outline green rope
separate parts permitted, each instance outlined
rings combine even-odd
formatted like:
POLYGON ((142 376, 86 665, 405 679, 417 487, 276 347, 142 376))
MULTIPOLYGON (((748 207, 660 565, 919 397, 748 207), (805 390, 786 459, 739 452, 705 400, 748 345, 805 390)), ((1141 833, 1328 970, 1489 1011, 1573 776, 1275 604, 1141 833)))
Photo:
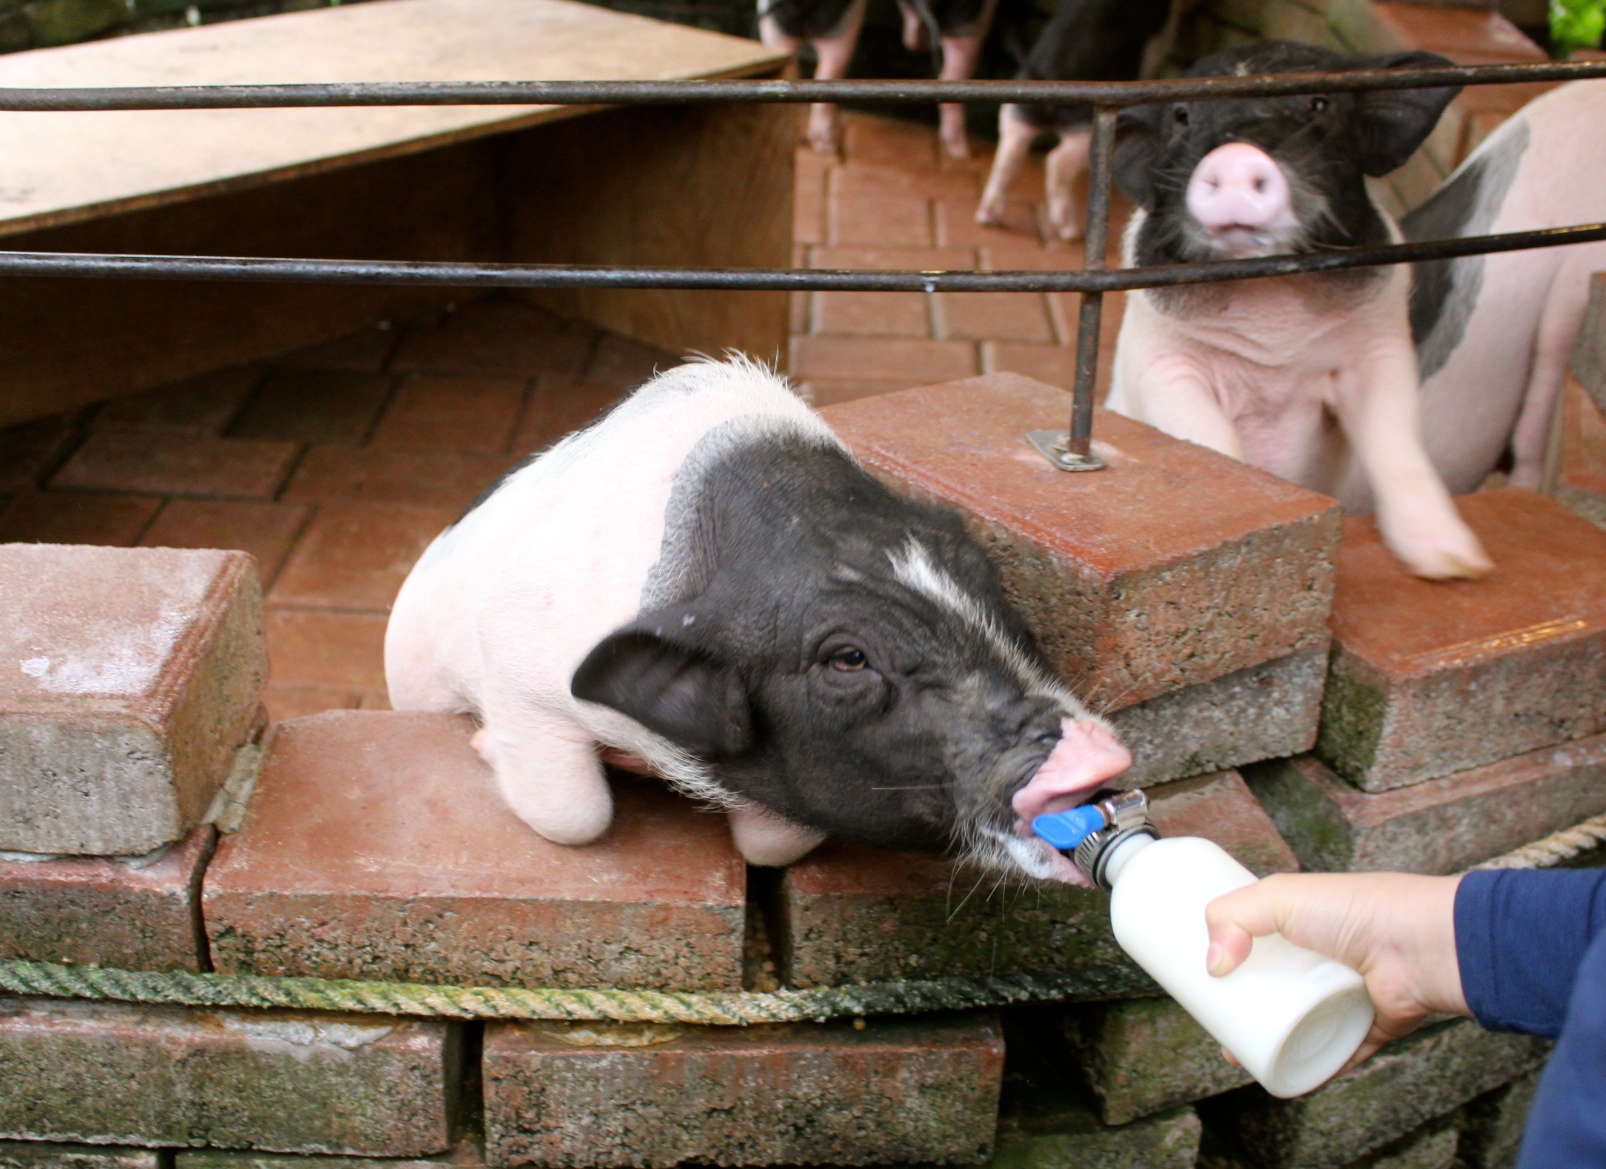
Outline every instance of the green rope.
MULTIPOLYGON (((916 1014, 1033 1002, 1117 998, 1156 993, 1155 985, 1126 963, 1075 971, 966 978, 957 977, 767 992, 468 987, 353 980, 137 971, 17 960, 0 962, 0 993, 25 996, 215 1007, 274 1008, 426 1017, 691 1024, 723 1026, 812 1021, 863 1015, 916 1014)), ((1606 843, 1606 816, 1599 816, 1475 867, 1482 869, 1551 867, 1606 843)))
POLYGON ((1153 984, 1127 967, 1059 974, 934 979, 770 992, 668 992, 651 990, 463 987, 349 980, 137 971, 16 960, 0 963, 0 992, 28 996, 218 1007, 280 1008, 433 1017, 619 1022, 683 1023, 721 1026, 810 1021, 876 1014, 915 1014, 1041 1001, 1120 997, 1153 992, 1153 984))

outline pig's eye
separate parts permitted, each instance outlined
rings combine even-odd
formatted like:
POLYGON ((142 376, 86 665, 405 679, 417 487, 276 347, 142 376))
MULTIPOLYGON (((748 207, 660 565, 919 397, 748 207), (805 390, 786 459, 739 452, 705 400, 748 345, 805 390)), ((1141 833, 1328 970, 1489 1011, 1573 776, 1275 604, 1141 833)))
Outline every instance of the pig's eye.
POLYGON ((1175 123, 1180 126, 1186 126, 1189 122, 1189 115, 1188 111, 1185 107, 1179 106, 1174 108, 1173 113, 1173 118, 1175 123))
POLYGON ((829 662, 833 669, 847 672, 862 670, 868 665, 867 655, 863 651, 856 648, 850 648, 839 651, 831 656, 829 662))
POLYGON ((1328 100, 1324 97, 1319 96, 1311 98, 1310 107, 1313 112, 1319 113, 1324 111, 1328 105, 1328 100))

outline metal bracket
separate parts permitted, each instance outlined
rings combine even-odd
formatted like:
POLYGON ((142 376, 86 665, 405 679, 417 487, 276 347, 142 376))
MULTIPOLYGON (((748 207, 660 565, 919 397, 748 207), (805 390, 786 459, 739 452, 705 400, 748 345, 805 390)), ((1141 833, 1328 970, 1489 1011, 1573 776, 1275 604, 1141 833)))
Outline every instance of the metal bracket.
POLYGON ((1057 430, 1035 430, 1027 433, 1027 437, 1033 448, 1059 470, 1071 472, 1103 470, 1107 465, 1100 456, 1091 452, 1085 455, 1076 455, 1071 452, 1068 445, 1069 435, 1067 431, 1057 430))

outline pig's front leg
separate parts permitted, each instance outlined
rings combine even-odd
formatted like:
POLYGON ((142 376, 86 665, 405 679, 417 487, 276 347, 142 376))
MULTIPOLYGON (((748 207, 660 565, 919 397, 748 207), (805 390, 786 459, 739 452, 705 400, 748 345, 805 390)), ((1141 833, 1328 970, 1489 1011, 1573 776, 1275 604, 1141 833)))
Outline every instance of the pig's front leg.
POLYGON ((1339 374, 1337 411, 1376 500, 1377 522, 1384 542, 1411 573, 1429 579, 1476 578, 1494 567, 1475 535, 1461 519, 1444 484, 1428 458, 1420 439, 1417 362, 1407 338, 1391 338, 1375 343, 1350 370, 1339 374))
POLYGON ((986 226, 1003 226, 1008 193, 1026 162, 1036 131, 1022 116, 1014 104, 1005 104, 1000 108, 999 141, 987 183, 975 216, 976 223, 986 226))
POLYGON ((562 845, 582 845, 594 841, 608 829, 612 816, 611 794, 595 742, 579 727, 560 723, 554 716, 487 704, 482 728, 473 736, 472 745, 492 770, 501 794, 518 817, 544 838, 562 845))
MULTIPOLYGON (((865 14, 866 0, 855 0, 836 29, 828 36, 816 38, 814 42, 818 60, 814 78, 825 80, 846 78, 865 14)), ((810 110, 808 137, 813 148, 820 153, 835 154, 840 152, 841 134, 836 105, 829 103, 814 103, 810 110)))
MULTIPOLYGON (((1244 446, 1236 425, 1222 408, 1204 373, 1195 363, 1182 355, 1137 353, 1127 367, 1137 369, 1130 386, 1117 385, 1117 393, 1112 393, 1109 405, 1115 411, 1152 426, 1172 436, 1210 448, 1239 461, 1244 461, 1244 446)), ((1124 325, 1122 343, 1126 343, 1124 325)))
POLYGON ((732 836, 738 850, 749 864, 762 867, 781 867, 795 862, 823 842, 825 835, 793 823, 760 806, 748 804, 732 808, 728 814, 732 836))
POLYGON ((1057 146, 1047 156, 1045 182, 1050 223, 1061 240, 1069 241, 1081 238, 1084 233, 1083 213, 1076 198, 1075 183, 1088 168, 1092 136, 1090 129, 1065 130, 1057 146))

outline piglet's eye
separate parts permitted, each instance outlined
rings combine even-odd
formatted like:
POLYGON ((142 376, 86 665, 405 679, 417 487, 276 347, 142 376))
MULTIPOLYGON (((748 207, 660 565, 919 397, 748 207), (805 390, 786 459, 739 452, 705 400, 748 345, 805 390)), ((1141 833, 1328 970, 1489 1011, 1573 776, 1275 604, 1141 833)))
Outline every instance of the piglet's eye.
POLYGON ((1324 97, 1319 96, 1311 98, 1310 107, 1313 112, 1319 113, 1325 110, 1328 105, 1328 100, 1324 97))
POLYGON ((1173 118, 1176 124, 1180 126, 1186 126, 1189 122, 1189 115, 1188 111, 1185 107, 1179 106, 1174 108, 1173 114, 1173 118))
POLYGON ((864 669, 868 663, 867 655, 862 651, 856 648, 850 648, 839 651, 831 656, 829 660, 832 668, 841 671, 856 671, 864 669))

